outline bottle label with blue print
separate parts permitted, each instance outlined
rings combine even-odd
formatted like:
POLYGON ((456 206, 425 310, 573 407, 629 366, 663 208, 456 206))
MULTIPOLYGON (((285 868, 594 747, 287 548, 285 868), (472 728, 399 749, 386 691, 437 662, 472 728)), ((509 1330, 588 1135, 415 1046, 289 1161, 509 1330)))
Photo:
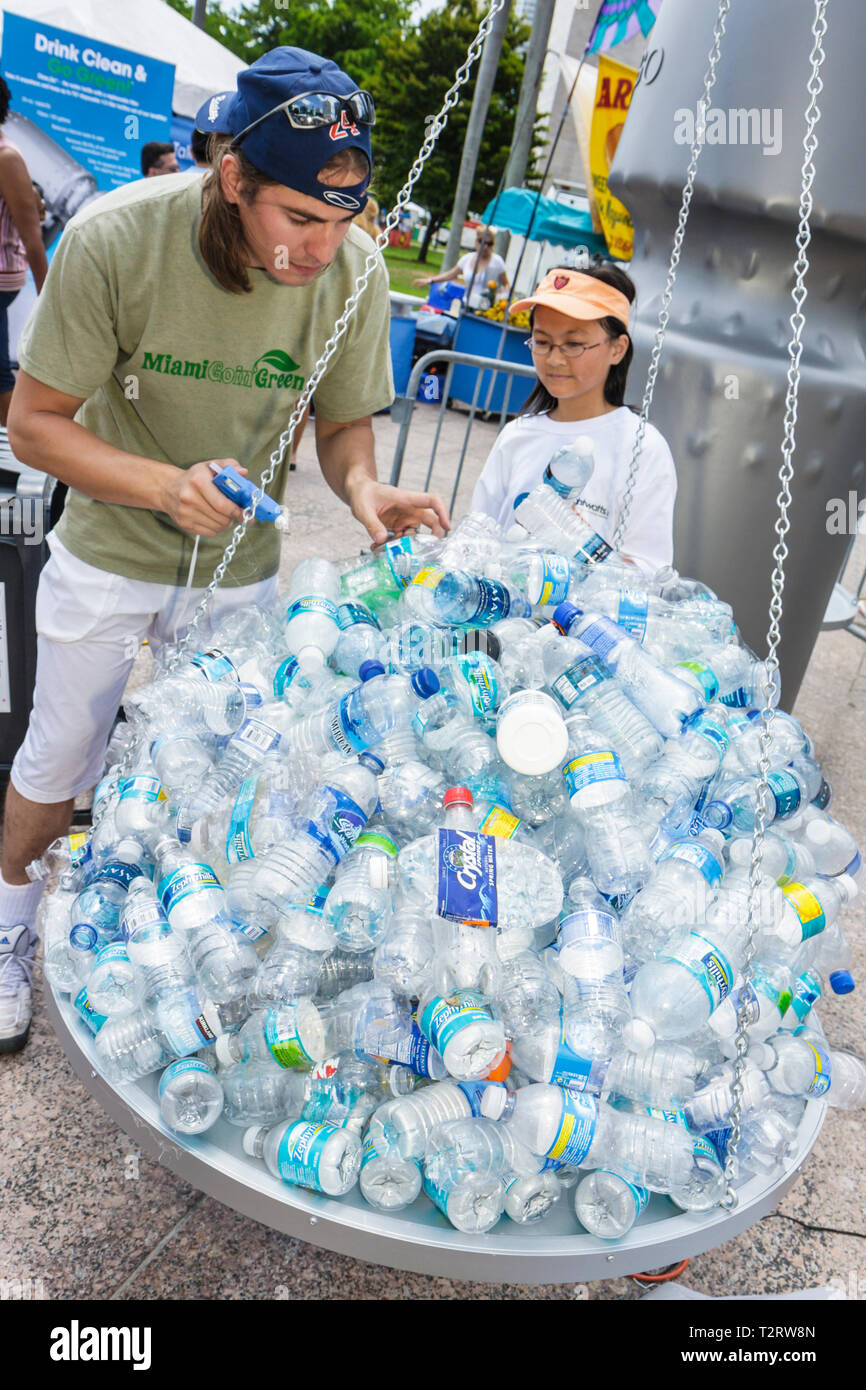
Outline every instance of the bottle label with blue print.
POLYGON ((798 917, 802 935, 804 941, 822 932, 826 926, 826 917, 822 906, 816 895, 804 884, 794 881, 783 886, 782 891, 798 917))
POLYGON ((802 1029, 797 1029, 792 1036, 798 1037, 809 1049, 814 1059, 814 1072, 807 1094, 811 1097, 817 1098, 822 1096, 830 1089, 832 1077, 831 1072, 831 1060, 829 1052, 822 1044, 821 1040, 814 1033, 808 1038, 804 1037, 802 1029))
POLYGON ((597 617, 587 625, 585 629, 578 634, 580 639, 585 645, 589 646, 598 658, 604 662, 617 646, 629 636, 625 630, 608 618, 602 617, 597 617))
POLYGON ((733 970, 727 959, 714 943, 697 931, 693 931, 672 949, 666 949, 659 958, 679 964, 684 967, 701 986, 706 994, 712 1011, 728 996, 733 986, 733 970))
POLYGON ((240 747, 245 752, 264 756, 276 750, 280 743, 281 737, 278 731, 270 725, 260 720, 252 718, 247 718, 237 731, 231 737, 230 744, 240 747))
POLYGON ((159 882, 157 892, 164 908, 170 919, 172 910, 182 901, 191 894, 217 891, 221 893, 222 889, 218 879, 210 867, 199 862, 183 866, 166 876, 159 882))
POLYGON ((569 795, 574 796, 594 784, 609 781, 627 782, 624 769, 618 755, 611 749, 594 751, 571 760, 562 767, 562 772, 567 784, 569 795))
POLYGON ((712 669, 704 663, 696 660, 688 660, 677 663, 675 669, 684 669, 694 676, 701 688, 705 700, 708 704, 717 696, 719 689, 719 681, 712 669))
POLYGON ((471 990, 461 990, 448 997, 436 997, 428 1004, 419 1021, 421 1031, 435 1049, 442 1055, 449 1044, 462 1030, 471 1025, 492 1022, 492 1016, 481 995, 471 990))
POLYGON ((341 631, 345 631, 349 627, 357 625, 370 626, 380 631, 379 621, 367 606, 357 603, 347 603, 339 606, 337 613, 337 618, 341 631))
POLYGON ((169 1065, 161 1076, 158 1089, 158 1097, 162 1098, 169 1084, 177 1077, 192 1072, 199 1072, 214 1075, 206 1063, 197 1058, 185 1058, 169 1065))
POLYGON ((690 840, 676 842, 660 855, 659 862, 669 859, 690 864, 697 869, 711 887, 716 887, 722 882, 723 866, 712 852, 702 845, 690 840))
POLYGON ((277 1168, 281 1178, 289 1183, 322 1191, 319 1170, 325 1148, 329 1140, 338 1130, 332 1125, 301 1121, 291 1124, 282 1137, 276 1155, 277 1168))
POLYGON ((553 694, 565 710, 570 710, 592 690, 610 679, 609 673, 597 657, 588 655, 575 662, 549 686, 553 694))
POLYGON ((215 682, 227 677, 237 681, 237 672, 232 662, 220 651, 214 649, 202 652, 198 652, 191 658, 191 663, 204 678, 210 682, 215 682))
POLYGON ((568 559, 558 554, 545 552, 541 556, 542 568, 540 588, 536 603, 542 607, 556 607, 567 598, 570 585, 571 571, 568 559))
POLYGON ((565 1039, 566 1024, 562 1022, 560 1029, 560 1041, 548 1081, 553 1084, 578 1093, 589 1092, 597 1096, 601 1093, 611 1060, 609 1057, 605 1058, 584 1057, 576 1053, 570 1048, 565 1039))
POLYGON ((290 604, 286 612, 285 620, 287 624, 294 618, 300 615, 310 613, 320 614, 338 626, 337 607, 330 599, 320 595, 302 596, 290 604))
POLYGON ((718 751, 721 760, 727 751, 729 743, 729 737, 726 729, 718 725, 713 719, 701 714, 691 721, 689 725, 689 732, 695 732, 711 744, 718 751))
POLYGON ((484 715, 494 708, 497 702, 499 693, 494 664, 486 654, 479 652, 473 652, 458 658, 458 665, 468 687, 473 710, 476 715, 484 715))
POLYGON ((555 1160, 564 1165, 579 1167, 587 1156, 593 1141, 598 1115, 598 1105, 593 1097, 560 1088, 561 1104, 561 1114, 555 1137, 546 1152, 546 1158, 555 1160))
POLYGON ((117 883, 127 890, 134 879, 140 877, 148 877, 148 871, 136 864, 129 864, 116 862, 103 865, 89 881, 88 886, 96 886, 102 883, 117 883))
POLYGON ((437 914, 448 920, 483 926, 495 926, 498 920, 498 904, 495 837, 479 833, 441 827, 438 832, 438 883, 437 914))
POLYGON ((149 803, 153 803, 159 800, 166 800, 166 794, 158 777, 143 775, 137 775, 123 780, 119 783, 121 801, 125 800, 142 799, 149 803))
POLYGON ((642 643, 646 635, 649 605, 649 595, 643 592, 626 589, 620 589, 616 620, 618 625, 623 628, 642 643))
POLYGON ((229 863, 238 863, 254 857, 250 833, 250 816, 254 804, 259 778, 258 774, 242 780, 233 808, 226 840, 226 858, 229 863))
POLYGON ((798 809, 801 803, 801 788, 796 778, 789 771, 784 770, 771 773, 768 777, 768 782, 775 805, 777 819, 784 819, 794 814, 798 809))
POLYGON ((87 993, 86 985, 76 995, 73 1006, 88 1028, 94 1036, 99 1032, 103 1025, 107 1021, 107 1017, 98 1013, 90 1002, 87 993))
POLYGON ((356 687, 343 696, 334 709, 328 725, 328 732, 337 750, 347 757, 355 756, 365 751, 369 746, 370 740, 366 726, 366 721, 360 688, 356 687))

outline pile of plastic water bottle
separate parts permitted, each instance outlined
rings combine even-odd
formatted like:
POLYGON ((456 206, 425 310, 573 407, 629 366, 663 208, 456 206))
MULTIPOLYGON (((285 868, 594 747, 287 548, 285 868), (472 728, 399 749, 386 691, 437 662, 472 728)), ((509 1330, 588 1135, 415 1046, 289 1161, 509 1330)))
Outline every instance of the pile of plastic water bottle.
POLYGON ((274 612, 240 608, 213 629, 208 650, 189 654, 129 700, 94 801, 92 831, 58 840, 30 872, 50 881, 39 912, 46 977, 73 998, 107 1079, 119 1085, 158 1071, 162 1119, 178 1134, 202 1134, 220 1118, 242 1128, 244 1149, 285 1181, 339 1197, 357 1185, 371 1207, 393 1212, 427 1196, 459 1231, 489 1231, 501 1217, 535 1223, 568 1193, 581 1227, 606 1239, 625 1235, 655 1192, 691 1213, 709 1210, 723 1197, 738 1008, 750 1022, 738 1173, 770 1175, 790 1161, 808 1098, 844 1107, 866 1104, 866 1065, 827 1044, 813 1006, 823 993, 854 988, 840 916, 862 882, 857 844, 825 810, 830 794, 808 737, 793 717, 775 712, 754 966, 744 986, 751 856, 766 670, 741 641, 729 607, 704 586, 666 570, 650 577, 612 552, 570 506, 593 463, 583 441, 553 458, 544 482, 518 504, 510 533, 471 514, 445 540, 402 538, 340 573, 326 559, 303 560, 274 612))

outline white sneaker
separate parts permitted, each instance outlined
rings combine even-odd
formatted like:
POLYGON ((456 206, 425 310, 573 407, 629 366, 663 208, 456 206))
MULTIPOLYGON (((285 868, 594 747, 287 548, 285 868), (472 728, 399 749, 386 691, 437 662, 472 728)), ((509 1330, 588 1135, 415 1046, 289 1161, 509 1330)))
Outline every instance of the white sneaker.
POLYGON ((37 936, 25 923, 8 928, 0 927, 0 1054, 20 1050, 26 1044, 32 1017, 31 990, 32 969, 37 936))

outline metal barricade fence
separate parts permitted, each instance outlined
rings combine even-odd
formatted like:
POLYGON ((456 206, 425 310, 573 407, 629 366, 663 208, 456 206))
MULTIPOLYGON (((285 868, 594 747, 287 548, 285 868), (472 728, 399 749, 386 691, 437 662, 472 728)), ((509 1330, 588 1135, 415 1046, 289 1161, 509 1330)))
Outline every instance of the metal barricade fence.
POLYGON ((454 366, 460 364, 478 368, 476 379, 448 509, 453 509, 464 466, 472 427, 476 417, 486 409, 478 406, 486 371, 492 372, 485 393, 485 400, 489 402, 497 373, 509 378, 506 383, 499 415, 500 427, 506 422, 513 378, 519 376, 535 379, 533 366, 443 349, 436 349, 422 356, 413 367, 405 395, 397 396, 391 408, 391 417, 400 427, 391 467, 390 484, 399 485, 407 442, 415 409, 418 404, 417 395, 421 379, 433 363, 448 363, 439 409, 439 414, 422 490, 428 491, 448 403, 454 366))

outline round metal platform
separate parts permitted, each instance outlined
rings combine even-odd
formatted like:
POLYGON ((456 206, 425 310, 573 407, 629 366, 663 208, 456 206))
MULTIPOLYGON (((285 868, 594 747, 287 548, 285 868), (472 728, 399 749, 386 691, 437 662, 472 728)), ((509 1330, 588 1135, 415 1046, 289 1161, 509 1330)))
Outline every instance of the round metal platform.
POLYGON ((826 1103, 810 1101, 800 1127, 797 1155, 789 1170, 782 1177, 749 1179, 739 1187, 739 1205, 733 1213, 717 1210, 700 1216, 681 1212, 665 1198, 654 1194, 640 1220, 622 1240, 610 1244, 587 1234, 578 1225, 568 1193, 540 1225, 523 1227, 503 1219, 486 1235, 466 1235, 455 1230, 424 1196, 398 1214, 388 1216, 367 1206, 357 1189, 342 1199, 333 1199, 279 1182, 260 1162, 247 1157, 241 1149, 242 1130, 221 1120, 203 1136, 182 1137, 167 1129, 161 1118, 156 1097, 158 1073, 114 1089, 98 1070, 92 1039, 68 1000, 47 990, 48 1008, 56 1034, 76 1074, 103 1108, 146 1153, 207 1194, 239 1212, 284 1233, 341 1254, 412 1272, 467 1280, 522 1284, 579 1282, 658 1269, 730 1240, 772 1210, 790 1187, 819 1135, 826 1103))

